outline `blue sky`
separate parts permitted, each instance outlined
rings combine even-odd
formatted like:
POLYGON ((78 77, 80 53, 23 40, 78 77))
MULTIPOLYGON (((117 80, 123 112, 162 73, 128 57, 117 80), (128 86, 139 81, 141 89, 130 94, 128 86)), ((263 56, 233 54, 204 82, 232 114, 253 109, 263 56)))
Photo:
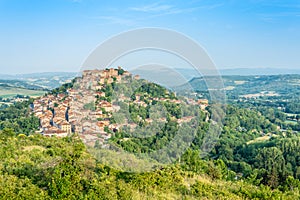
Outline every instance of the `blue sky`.
POLYGON ((192 38, 205 48, 219 69, 228 68, 255 68, 259 67, 278 68, 300 68, 300 0, 277 1, 265 0, 207 0, 173 1, 169 0, 153 1, 136 0, 130 1, 71 0, 0 0, 0 69, 2 74, 25 73, 49 71, 78 71, 82 63, 92 50, 103 41, 111 36, 127 30, 145 27, 158 27, 172 29, 183 33, 192 38))

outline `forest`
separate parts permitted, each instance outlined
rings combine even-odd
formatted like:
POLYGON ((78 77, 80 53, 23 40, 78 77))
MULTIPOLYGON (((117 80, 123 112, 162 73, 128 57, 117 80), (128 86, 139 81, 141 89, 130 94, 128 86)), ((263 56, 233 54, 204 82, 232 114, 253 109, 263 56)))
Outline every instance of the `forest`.
MULTIPOLYGON (((40 135, 32 135, 16 134, 13 130, 6 128, 1 131, 0 138, 1 147, 0 152, 0 199, 217 199, 299 199, 299 181, 290 175, 280 187, 273 188, 274 185, 269 186, 260 182, 255 173, 251 173, 247 178, 236 179, 234 173, 226 165, 222 159, 200 159, 197 151, 189 149, 182 157, 181 161, 162 168, 140 173, 121 171, 102 164, 89 154, 85 146, 76 135, 66 138, 47 138, 40 135)), ((258 156, 266 156, 273 151, 281 152, 272 146, 267 150, 263 150, 258 156)), ((261 160, 260 167, 268 167, 268 161, 261 160)), ((283 163, 284 157, 275 158, 282 161, 272 171, 280 169, 279 165, 283 163)))

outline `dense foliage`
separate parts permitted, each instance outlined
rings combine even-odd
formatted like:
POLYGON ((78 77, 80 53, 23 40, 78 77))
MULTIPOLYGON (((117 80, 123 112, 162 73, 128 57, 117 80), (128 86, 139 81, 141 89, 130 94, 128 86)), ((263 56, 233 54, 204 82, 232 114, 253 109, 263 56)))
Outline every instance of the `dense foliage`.
POLYGON ((20 135, 16 137, 12 130, 8 129, 4 129, 0 134, 0 143, 2 148, 0 150, 0 199, 198 199, 202 198, 211 199, 243 199, 247 198, 272 199, 295 199, 300 196, 297 196, 298 186, 294 184, 292 178, 285 187, 293 187, 294 193, 284 193, 278 190, 272 190, 266 186, 255 186, 250 184, 248 180, 225 181, 230 175, 228 169, 221 160, 211 161, 206 161, 199 159, 198 152, 190 150, 182 157, 182 161, 176 164, 148 172, 138 173, 134 173, 119 171, 99 163, 86 151, 85 147, 79 139, 75 136, 68 138, 61 139, 57 138, 47 138, 40 135, 33 135, 28 137, 24 135, 20 135))
POLYGON ((29 101, 19 102, 15 103, 15 104, 0 110, 0 130, 4 129, 5 128, 9 128, 13 129, 16 134, 25 134, 27 135, 34 132, 39 126, 39 119, 32 114, 30 109, 30 105, 33 101, 31 98, 29 101))
MULTIPOLYGON (((274 188, 278 188, 284 191, 289 190, 286 184, 291 180, 298 188, 300 169, 300 156, 298 160, 299 149, 298 146, 300 140, 298 134, 292 131, 282 132, 277 125, 273 123, 266 117, 257 111, 249 109, 228 106, 223 129, 218 142, 205 160, 207 161, 211 158, 218 159, 230 170, 225 172, 231 174, 227 176, 230 180, 237 179, 250 179, 257 185, 263 184, 274 188)), ((171 120, 166 123, 159 131, 149 137, 143 138, 138 138, 124 132, 118 133, 111 140, 128 152, 137 153, 147 153, 161 148, 167 145, 178 131, 178 124, 171 120)), ((210 122, 205 122, 203 118, 199 122, 195 137, 190 147, 194 151, 200 150, 203 144, 203 139, 209 128, 210 122)), ((190 127, 186 125, 185 130, 188 133, 190 127)), ((199 168, 195 162, 193 168, 199 168)), ((218 178, 223 176, 216 175, 218 178)))

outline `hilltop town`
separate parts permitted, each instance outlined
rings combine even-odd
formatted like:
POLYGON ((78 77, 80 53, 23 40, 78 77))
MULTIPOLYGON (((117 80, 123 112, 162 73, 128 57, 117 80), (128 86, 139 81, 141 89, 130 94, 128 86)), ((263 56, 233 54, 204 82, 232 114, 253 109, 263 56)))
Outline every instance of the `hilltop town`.
MULTIPOLYGON (((126 105, 134 105, 138 108, 145 108, 154 101, 168 102, 176 105, 184 103, 197 106, 204 111, 209 102, 205 99, 195 100, 186 98, 184 100, 173 97, 166 91, 164 96, 156 97, 140 94, 135 94, 133 98, 119 93, 117 99, 112 99, 112 86, 119 84, 124 84, 128 86, 131 81, 139 81, 140 77, 137 75, 133 75, 119 67, 117 70, 112 68, 103 70, 84 70, 81 77, 77 77, 73 82, 72 87, 66 88, 65 92, 55 93, 51 93, 34 100, 32 108, 35 116, 39 118, 40 122, 40 128, 39 132, 45 136, 50 136, 65 137, 72 133, 78 133, 84 142, 89 145, 94 146, 96 141, 103 145, 112 135, 112 133, 116 132, 123 127, 127 127, 131 130, 136 128, 141 120, 145 123, 152 123, 153 120, 148 117, 139 117, 138 121, 130 121, 127 119, 117 122, 113 118, 113 113, 117 113, 120 109, 120 104, 117 102, 122 102, 126 105)), ((183 116, 174 118, 178 123, 189 122, 194 116, 183 116)), ((166 118, 161 117, 160 121, 166 121, 166 118)))

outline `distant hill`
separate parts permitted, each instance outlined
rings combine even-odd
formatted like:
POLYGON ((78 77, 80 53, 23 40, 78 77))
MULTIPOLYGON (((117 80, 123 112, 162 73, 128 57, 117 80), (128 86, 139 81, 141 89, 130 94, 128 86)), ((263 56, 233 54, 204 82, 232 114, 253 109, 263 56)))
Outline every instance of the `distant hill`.
MULTIPOLYGON (((247 76, 231 75, 226 75, 222 76, 223 83, 226 90, 236 90, 240 93, 245 92, 258 92, 266 90, 272 91, 276 91, 280 93, 284 94, 288 91, 292 91, 293 88, 298 90, 300 82, 299 84, 300 75, 296 74, 286 74, 284 75, 251 75, 247 76)), ((193 78, 187 83, 190 84, 193 89, 198 90, 207 90, 206 81, 207 80, 215 78, 213 76, 205 78, 203 77, 193 78)))
POLYGON ((23 79, 34 78, 49 78, 57 76, 60 77, 65 77, 70 76, 68 77, 73 77, 77 75, 77 72, 43 72, 41 73, 37 73, 19 74, 12 75, 8 74, 0 74, 0 79, 13 80, 23 79))
POLYGON ((289 74, 300 74, 300 69, 296 69, 278 68, 235 68, 231 69, 221 69, 220 72, 223 75, 272 75, 289 74))
MULTIPOLYGON (((233 68, 231 69, 219 69, 218 71, 222 76, 229 75, 238 75, 242 76, 257 75, 266 75, 295 74, 300 74, 300 69, 273 68, 233 68)), ((185 77, 185 78, 189 80, 196 77, 202 76, 203 74, 212 75, 216 75, 213 71, 208 69, 202 72, 203 71, 198 72, 197 70, 193 69, 176 68, 175 70, 185 77)))
POLYGON ((0 74, 0 83, 8 83, 8 81, 11 86, 21 87, 29 89, 53 89, 58 87, 64 83, 69 82, 75 77, 77 76, 77 72, 47 72, 43 73, 38 73, 24 74, 8 75, 4 74, 0 74))
POLYGON ((14 80, 0 79, 0 86, 5 86, 9 87, 22 88, 33 90, 43 90, 46 88, 37 85, 31 84, 25 81, 21 80, 14 80))
MULTIPOLYGON (((60 86, 64 83, 69 82, 79 74, 76 72, 46 72, 42 73, 20 74, 13 75, 0 74, 0 83, 4 82, 1 80, 10 80, 11 85, 19 87, 23 87, 29 89, 53 89, 60 86)), ((169 80, 165 77, 170 77, 171 82, 175 80, 174 85, 181 85, 190 80, 194 78, 203 76, 203 74, 210 75, 215 75, 212 70, 206 69, 208 70, 198 72, 197 70, 191 68, 187 69, 181 68, 177 68, 173 69, 159 69, 155 70, 156 72, 151 71, 151 73, 145 69, 138 69, 137 71, 133 71, 133 73, 140 74, 142 78, 153 81, 158 80, 162 80, 158 83, 164 85, 170 85, 169 80), (168 74, 168 76, 164 75, 168 74)), ((237 75, 242 76, 265 75, 296 74, 300 74, 300 69, 259 68, 233 68, 231 69, 221 69, 217 72, 222 76, 237 75)))

